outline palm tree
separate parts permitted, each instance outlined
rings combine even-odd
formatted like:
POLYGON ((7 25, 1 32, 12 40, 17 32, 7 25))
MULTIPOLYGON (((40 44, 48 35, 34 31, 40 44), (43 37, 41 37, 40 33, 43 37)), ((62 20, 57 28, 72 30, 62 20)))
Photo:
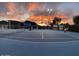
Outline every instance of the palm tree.
POLYGON ((57 25, 57 29, 59 30, 59 23, 61 20, 61 18, 56 17, 52 20, 54 21, 50 24, 52 28, 54 26, 52 25, 57 25))

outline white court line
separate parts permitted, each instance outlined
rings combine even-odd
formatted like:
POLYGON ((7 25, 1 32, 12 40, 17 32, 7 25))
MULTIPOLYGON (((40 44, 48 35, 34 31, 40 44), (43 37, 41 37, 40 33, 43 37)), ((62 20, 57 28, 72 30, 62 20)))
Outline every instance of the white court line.
POLYGON ((53 39, 51 40, 56 39, 64 39, 62 40, 67 39, 76 39, 74 38, 43 38, 46 39, 53 39))
POLYGON ((22 39, 42 39, 40 38, 29 38, 23 37, 11 36, 5 36, 7 37, 3 37, 6 38, 17 39, 21 38, 22 39))
MULTIPOLYGON (((22 38, 27 39, 43 39, 41 40, 46 39, 76 39, 74 38, 44 38, 44 33, 42 31, 42 38, 30 38, 20 37, 14 36, 16 37, 12 36, 7 36, 3 38, 10 38, 14 39, 19 38, 24 39, 22 38)), ((79 38, 78 37, 78 39, 79 39, 79 38)))
POLYGON ((11 39, 0 38, 2 40, 14 41, 16 42, 17 41, 17 42, 28 43, 58 43, 56 44, 63 43, 68 43, 77 42, 79 41, 72 41, 60 42, 52 42, 54 41, 50 42, 40 42, 28 41, 19 40, 15 40, 11 39))

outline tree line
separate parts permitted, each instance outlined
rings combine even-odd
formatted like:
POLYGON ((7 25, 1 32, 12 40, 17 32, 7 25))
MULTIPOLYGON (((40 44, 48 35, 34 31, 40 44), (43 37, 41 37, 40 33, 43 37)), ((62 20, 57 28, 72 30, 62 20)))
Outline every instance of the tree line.
MULTIPOLYGON (((24 25, 24 23, 32 24, 31 25, 30 27, 36 28, 40 29, 38 28, 48 28, 53 29, 53 25, 57 25, 57 29, 59 30, 59 24, 62 20, 62 18, 56 17, 51 21, 53 22, 48 24, 50 24, 50 27, 47 27, 43 26, 43 27, 38 25, 34 22, 29 21, 21 22, 9 20, 10 21, 0 21, 0 27, 5 27, 13 29, 26 28, 28 27, 26 25, 28 24, 24 25)), ((69 25, 68 23, 64 24, 60 24, 64 26, 64 28, 69 28, 69 30, 74 31, 78 31, 79 29, 79 16, 75 16, 74 15, 73 20, 75 24, 73 25, 69 25)))

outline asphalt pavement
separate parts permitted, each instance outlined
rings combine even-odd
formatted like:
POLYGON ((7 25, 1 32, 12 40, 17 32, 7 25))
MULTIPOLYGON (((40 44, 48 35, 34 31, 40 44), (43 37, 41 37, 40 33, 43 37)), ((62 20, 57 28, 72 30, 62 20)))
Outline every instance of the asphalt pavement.
POLYGON ((71 32, 58 31, 52 30, 31 30, 33 31, 25 30, 21 30, 21 31, 13 33, 8 33, 1 36, 0 37, 0 55, 3 56, 8 56, 6 55, 11 56, 70 56, 75 55, 73 56, 78 55, 79 55, 79 33, 71 32))

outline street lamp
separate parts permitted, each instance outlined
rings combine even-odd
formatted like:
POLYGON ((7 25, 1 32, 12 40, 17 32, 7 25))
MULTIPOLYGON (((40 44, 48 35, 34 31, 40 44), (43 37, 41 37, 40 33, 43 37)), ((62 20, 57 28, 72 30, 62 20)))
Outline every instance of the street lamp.
POLYGON ((47 9, 47 10, 50 16, 51 12, 52 14, 53 9, 47 9))
MULTIPOLYGON (((54 9, 47 9, 48 15, 49 16, 51 16, 51 14, 53 10, 54 9)), ((48 19, 48 27, 50 23, 50 22, 48 19)), ((49 30, 49 27, 48 28, 49 30)))

